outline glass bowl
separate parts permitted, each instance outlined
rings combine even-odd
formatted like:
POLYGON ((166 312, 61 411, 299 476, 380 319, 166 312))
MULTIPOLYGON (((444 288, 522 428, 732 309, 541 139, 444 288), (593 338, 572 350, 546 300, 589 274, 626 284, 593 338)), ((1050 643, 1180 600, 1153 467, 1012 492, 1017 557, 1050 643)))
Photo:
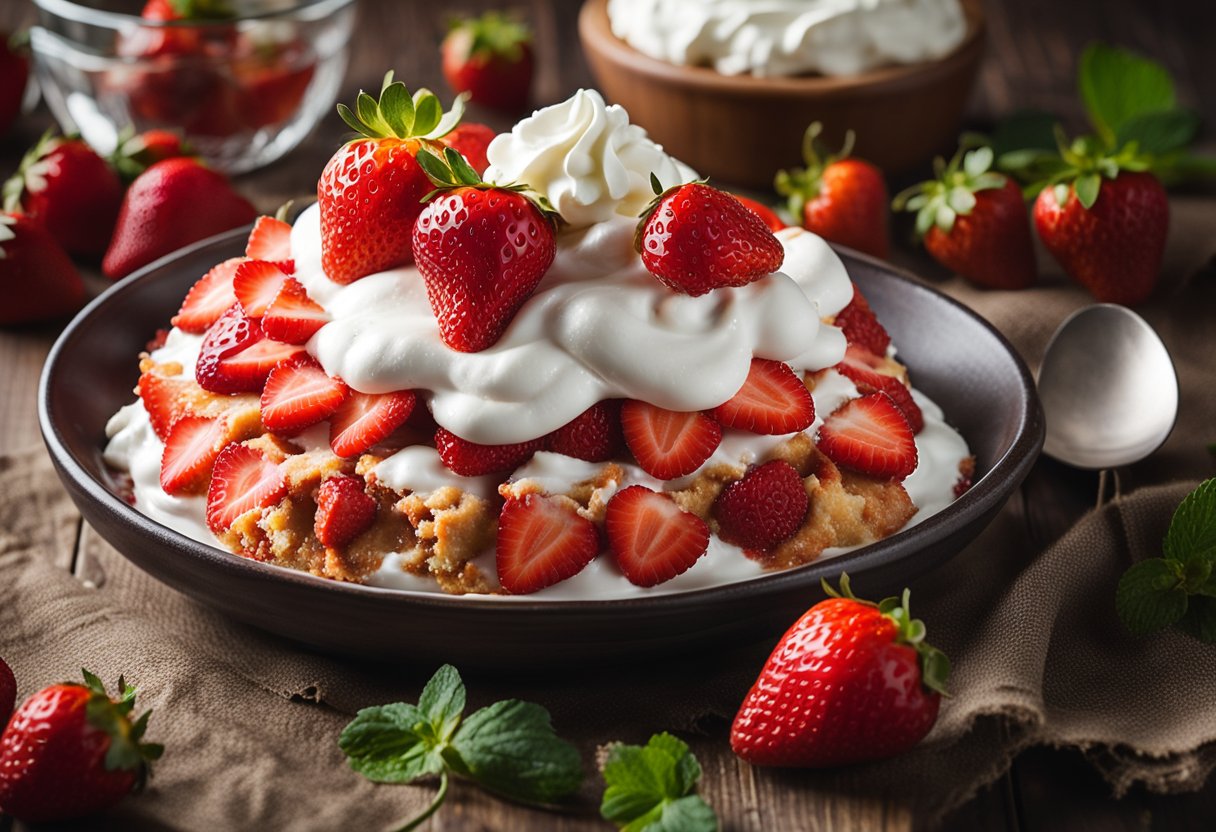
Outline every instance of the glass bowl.
POLYGON ((274 161, 298 145, 333 105, 347 65, 349 41, 354 22, 354 0, 238 0, 232 4, 237 16, 217 22, 151 22, 138 16, 145 0, 34 0, 39 21, 30 34, 36 74, 50 108, 65 132, 77 132, 101 154, 113 151, 123 130, 171 129, 180 132, 209 164, 230 174, 249 171, 274 161))

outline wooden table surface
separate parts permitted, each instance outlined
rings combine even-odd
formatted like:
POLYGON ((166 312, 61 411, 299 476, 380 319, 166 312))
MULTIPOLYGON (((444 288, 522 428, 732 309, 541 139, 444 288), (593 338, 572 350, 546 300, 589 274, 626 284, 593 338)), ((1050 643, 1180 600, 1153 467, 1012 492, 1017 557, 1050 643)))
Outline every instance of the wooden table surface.
MULTIPOLYGON (((971 121, 980 125, 1020 109, 1042 109, 1059 113, 1079 128, 1083 116, 1075 94, 1075 60, 1085 44, 1098 39, 1136 49, 1164 63, 1178 80, 1180 101, 1200 111, 1209 127, 1216 124, 1216 55, 1209 42, 1216 29, 1216 4, 1207 0, 1009 0, 985 0, 989 24, 989 49, 971 105, 971 121)), ((1070 830, 1209 829, 1216 821, 1216 783, 1191 796, 1161 797, 1135 791, 1121 800, 1110 800, 1108 788, 1077 753, 1040 749, 1023 753, 1006 776, 946 820, 946 829, 1070 830)), ((691 739, 707 775, 703 786, 729 830, 904 830, 918 827, 917 819, 871 798, 796 791, 756 776, 733 757, 722 735, 691 739)), ((449 14, 508 4, 474 0, 440 5, 406 0, 361 0, 361 15, 342 100, 349 100, 359 87, 375 88, 387 68, 410 85, 447 90, 440 76, 437 46, 449 14)), ((39 327, 0 330, 0 453, 26 448, 40 442, 34 401, 39 372, 57 330, 39 327)), ((538 105, 561 100, 578 87, 593 85, 575 36, 576 0, 518 0, 537 34, 538 77, 533 94, 538 105)), ((347 130, 333 115, 289 158, 239 180, 238 187, 268 213, 287 199, 307 195, 318 173, 347 130)), ((459 814, 449 805, 428 828, 461 829, 525 828, 511 806, 464 791, 459 814)), ((51 119, 42 108, 0 141, 0 174, 7 175, 51 119)), ((15 29, 33 20, 33 8, 26 0, 0 1, 0 29, 15 29)), ((87 579, 92 532, 84 527, 73 559, 61 566, 87 579)), ((895 259, 913 268, 932 269, 923 254, 902 248, 895 259)), ((509 122, 474 108, 471 117, 502 129, 509 122)), ((565 820, 562 829, 603 829, 603 824, 565 820)))

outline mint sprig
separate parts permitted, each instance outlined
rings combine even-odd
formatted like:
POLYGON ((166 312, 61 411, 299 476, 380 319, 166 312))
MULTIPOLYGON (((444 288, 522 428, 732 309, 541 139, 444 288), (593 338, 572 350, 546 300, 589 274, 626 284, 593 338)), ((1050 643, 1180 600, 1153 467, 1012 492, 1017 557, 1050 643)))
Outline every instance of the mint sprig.
POLYGON ((398 703, 362 709, 340 734, 339 745, 352 769, 375 782, 403 784, 430 777, 439 777, 439 790, 427 809, 400 828, 406 830, 415 829, 438 810, 446 798, 450 774, 463 777, 506 799, 541 805, 553 804, 577 790, 584 776, 577 748, 556 736, 547 711, 539 705, 518 700, 503 700, 465 716, 466 689, 456 668, 444 664, 424 687, 417 705, 398 703))
POLYGON ((1216 643, 1216 477, 1204 482, 1183 500, 1175 512, 1163 543, 1163 557, 1147 559, 1135 564, 1123 574, 1116 591, 1116 610, 1126 629, 1134 635, 1147 635, 1177 624, 1185 632, 1207 643, 1216 643))
POLYGON ((607 786, 601 802, 601 816, 625 832, 717 832, 719 824, 715 811, 695 792, 703 770, 699 763, 683 741, 667 733, 653 735, 645 747, 615 743, 605 748, 600 767, 607 786))

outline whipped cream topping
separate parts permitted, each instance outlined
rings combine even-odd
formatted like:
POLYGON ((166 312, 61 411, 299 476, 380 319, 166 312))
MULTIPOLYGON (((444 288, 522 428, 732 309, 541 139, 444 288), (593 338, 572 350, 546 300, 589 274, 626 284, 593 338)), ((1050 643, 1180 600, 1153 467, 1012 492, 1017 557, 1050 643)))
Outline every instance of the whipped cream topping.
POLYGON ((630 123, 628 113, 619 105, 608 106, 598 91, 582 89, 566 101, 538 111, 516 124, 510 133, 497 135, 486 152, 490 164, 484 179, 502 184, 525 183, 547 198, 555 210, 573 227, 585 227, 622 214, 636 219, 654 196, 649 177, 653 172, 665 187, 696 180, 696 172, 664 153, 662 147, 649 139, 644 129, 630 123))
POLYGON ((966 34, 966 21, 959 0, 609 0, 608 12, 614 34, 644 54, 676 65, 703 65, 727 75, 786 76, 806 74, 851 75, 889 64, 908 64, 940 58, 958 46, 966 34))

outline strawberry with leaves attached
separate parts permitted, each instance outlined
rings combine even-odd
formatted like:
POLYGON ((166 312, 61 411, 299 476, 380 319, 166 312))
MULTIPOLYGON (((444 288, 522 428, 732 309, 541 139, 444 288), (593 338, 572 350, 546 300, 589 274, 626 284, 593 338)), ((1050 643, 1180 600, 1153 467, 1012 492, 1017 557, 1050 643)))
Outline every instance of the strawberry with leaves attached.
POLYGON ((534 68, 531 34, 526 26, 491 10, 480 17, 455 21, 441 47, 443 72, 450 86, 458 93, 468 93, 474 103, 506 112, 519 112, 527 104, 534 68))
POLYGON ((916 212, 916 230, 927 250, 938 262, 978 285, 996 289, 1022 289, 1034 284, 1037 275, 1027 211, 1021 190, 1013 179, 992 170, 994 155, 990 147, 980 147, 964 154, 960 151, 947 165, 940 157, 935 164, 936 178, 919 184, 898 195, 894 202, 894 209, 916 212))
POLYGON ((450 112, 444 114, 439 99, 425 88, 411 95, 403 83, 393 81, 392 71, 386 75, 378 100, 361 91, 354 111, 339 103, 338 111, 343 120, 361 136, 345 144, 328 162, 318 184, 323 268, 331 280, 345 285, 370 274, 409 263, 412 259, 413 225, 423 209, 422 199, 435 188, 415 157, 424 146, 437 142, 457 125, 463 112, 463 99, 457 97, 450 112))

